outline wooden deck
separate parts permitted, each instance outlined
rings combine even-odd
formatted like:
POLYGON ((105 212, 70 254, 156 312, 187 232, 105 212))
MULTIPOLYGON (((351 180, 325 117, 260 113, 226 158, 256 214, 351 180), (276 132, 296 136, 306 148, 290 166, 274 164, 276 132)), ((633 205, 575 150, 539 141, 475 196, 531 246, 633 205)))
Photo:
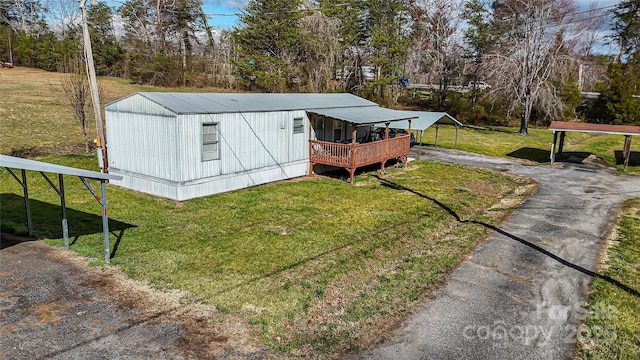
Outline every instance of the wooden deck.
POLYGON ((355 170, 359 167, 380 163, 383 171, 386 162, 391 159, 399 158, 401 161, 406 162, 408 156, 410 145, 410 135, 406 134, 399 134, 395 138, 366 143, 355 143, 345 144, 314 140, 310 140, 310 157, 311 168, 316 164, 322 164, 332 166, 345 168, 349 171, 351 182, 353 182, 355 170))

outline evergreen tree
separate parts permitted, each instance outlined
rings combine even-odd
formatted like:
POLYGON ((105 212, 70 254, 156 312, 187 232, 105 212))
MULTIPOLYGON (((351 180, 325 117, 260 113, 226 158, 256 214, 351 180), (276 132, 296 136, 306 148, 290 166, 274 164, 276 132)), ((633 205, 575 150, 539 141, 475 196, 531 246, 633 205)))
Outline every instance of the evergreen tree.
POLYGON ((247 82, 255 85, 258 89, 269 92, 282 92, 294 87, 295 76, 292 70, 300 59, 302 38, 299 23, 303 15, 300 11, 301 0, 250 0, 244 8, 239 18, 241 24, 232 35, 232 40, 236 47, 237 56, 236 65, 238 75, 247 82))
POLYGON ((622 0, 613 11, 614 19, 614 24, 613 29, 614 33, 613 38, 620 44, 620 58, 624 54, 631 56, 636 52, 640 50, 640 0, 622 0))
POLYGON ((605 117, 608 122, 615 124, 640 125, 640 97, 640 78, 640 51, 637 51, 631 59, 624 63, 611 63, 608 70, 608 74, 610 81, 609 87, 601 93, 601 97, 606 105, 605 117))
POLYGON ((98 4, 92 5, 87 12, 88 21, 91 25, 90 28, 90 35, 96 72, 98 76, 121 76, 123 72, 124 51, 121 45, 116 38, 112 20, 113 15, 111 9, 104 3, 98 2, 98 4))

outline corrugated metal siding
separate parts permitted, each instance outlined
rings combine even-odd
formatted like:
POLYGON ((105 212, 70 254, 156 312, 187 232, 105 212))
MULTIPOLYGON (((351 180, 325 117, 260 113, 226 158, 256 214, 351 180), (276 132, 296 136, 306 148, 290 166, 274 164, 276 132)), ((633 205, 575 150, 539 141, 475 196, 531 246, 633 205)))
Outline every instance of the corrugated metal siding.
MULTIPOLYGON (((190 181, 209 177, 250 171, 261 168, 275 166, 282 166, 283 178, 300 175, 288 174, 284 166, 289 163, 308 159, 308 138, 309 124, 305 111, 284 111, 267 113, 240 113, 208 115, 204 114, 196 115, 179 115, 178 120, 179 127, 177 131, 180 142, 178 146, 180 150, 179 164, 181 176, 180 181, 190 181), (220 150, 220 160, 201 161, 201 124, 215 122, 219 124, 220 150), (293 134, 293 120, 297 117, 302 117, 304 126, 303 133, 293 134)), ((249 182, 259 183, 257 179, 249 179, 249 182)), ((230 189, 237 187, 232 183, 228 185, 230 189)), ((247 180, 239 177, 237 181, 247 180)), ((246 185, 256 185, 250 183, 246 185)))
POLYGON ((180 180, 178 161, 178 154, 176 124, 176 119, 171 117, 106 111, 106 122, 108 146, 109 167, 115 168, 146 175, 176 181, 180 180))
POLYGON ((111 103, 105 106, 105 111, 122 112, 142 114, 152 115, 171 116, 175 117, 176 114, 169 109, 147 99, 139 94, 133 94, 133 95, 111 103))

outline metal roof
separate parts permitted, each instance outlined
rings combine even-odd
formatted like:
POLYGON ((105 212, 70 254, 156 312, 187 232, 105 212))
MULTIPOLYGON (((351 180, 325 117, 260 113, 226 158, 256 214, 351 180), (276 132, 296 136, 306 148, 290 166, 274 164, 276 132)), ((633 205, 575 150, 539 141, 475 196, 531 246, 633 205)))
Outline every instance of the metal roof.
POLYGON ((572 132, 597 133, 624 135, 630 135, 635 136, 640 135, 640 126, 617 125, 585 123, 578 123, 557 121, 553 121, 549 127, 549 130, 553 131, 572 132))
POLYGON ((100 180, 122 180, 122 176, 108 174, 64 166, 38 161, 9 156, 0 154, 0 166, 9 168, 29 170, 43 172, 62 174, 100 180))
POLYGON ((106 110, 118 111, 118 102, 134 96, 141 96, 177 114, 208 114, 242 112, 256 112, 306 110, 328 108, 363 107, 377 107, 376 103, 367 100, 348 93, 328 94, 283 94, 261 93, 189 93, 167 92, 139 92, 105 105, 106 110))
POLYGON ((358 125, 366 125, 380 123, 397 121, 416 118, 418 116, 402 111, 388 109, 376 106, 370 106, 368 107, 355 107, 323 109, 308 109, 309 112, 341 120, 358 125))
MULTIPOLYGON (((408 111, 399 111, 411 115, 418 117, 412 120, 411 121, 411 130, 425 130, 435 123, 442 124, 460 126, 465 126, 449 114, 445 112, 408 111)), ((408 130, 409 126, 409 121, 399 121, 391 124, 389 128, 403 129, 408 130)), ((383 126, 385 125, 382 123, 376 125, 383 126)))

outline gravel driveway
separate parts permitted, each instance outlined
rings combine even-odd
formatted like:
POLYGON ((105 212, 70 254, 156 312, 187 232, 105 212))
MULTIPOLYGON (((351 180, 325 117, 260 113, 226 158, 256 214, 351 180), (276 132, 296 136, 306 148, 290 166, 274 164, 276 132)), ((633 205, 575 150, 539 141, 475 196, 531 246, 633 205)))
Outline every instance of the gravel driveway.
MULTIPOLYGON (((600 253, 624 200, 633 197, 640 197, 640 177, 622 175, 599 164, 558 163, 553 166, 533 165, 450 150, 429 148, 422 153, 424 159, 489 168, 532 178, 539 182, 540 188, 498 228, 470 254, 469 258, 456 268, 433 297, 404 322, 396 332, 396 336, 361 357, 373 359, 570 359, 574 350, 579 323, 585 312, 586 291, 593 276, 600 253)), ((623 284, 610 280, 620 287, 621 291, 631 291, 623 284)))

